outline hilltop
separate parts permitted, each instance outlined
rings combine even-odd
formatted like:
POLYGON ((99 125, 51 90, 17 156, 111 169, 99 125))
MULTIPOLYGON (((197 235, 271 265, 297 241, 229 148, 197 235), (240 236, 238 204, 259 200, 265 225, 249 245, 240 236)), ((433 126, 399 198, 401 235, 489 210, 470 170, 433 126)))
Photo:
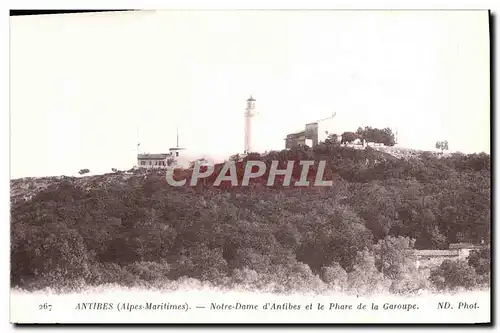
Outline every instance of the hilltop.
MULTIPOLYGON (((411 258, 405 257, 407 248, 440 249, 456 242, 490 242, 491 157, 485 154, 437 156, 426 152, 400 158, 374 148, 356 149, 335 145, 321 144, 313 149, 307 147, 246 156, 242 161, 259 159, 265 162, 310 159, 327 161, 327 176, 335 182, 332 188, 265 187, 257 178, 252 187, 172 187, 165 183, 164 172, 145 172, 137 170, 84 177, 23 178, 11 181, 11 255, 12 261, 11 280, 14 286, 37 288, 75 282, 94 285, 112 282, 129 285, 193 278, 217 284, 244 284, 259 288, 272 285, 275 290, 310 288, 338 288, 366 293, 384 289, 394 292, 407 292, 421 288, 431 288, 431 281, 414 270, 411 258)), ((461 286, 470 287, 484 280, 484 271, 467 265, 458 267, 472 277, 461 286)), ((189 176, 189 170, 185 170, 183 176, 189 176)))

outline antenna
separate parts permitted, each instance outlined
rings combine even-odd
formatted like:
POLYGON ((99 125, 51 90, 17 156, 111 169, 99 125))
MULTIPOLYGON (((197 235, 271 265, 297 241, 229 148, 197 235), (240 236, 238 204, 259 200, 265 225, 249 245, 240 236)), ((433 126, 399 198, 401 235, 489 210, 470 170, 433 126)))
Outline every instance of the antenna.
POLYGON ((179 133, 178 126, 176 130, 177 132, 177 146, 175 147, 179 148, 179 133))
POLYGON ((139 127, 136 128, 137 132, 136 136, 137 134, 136 140, 137 138, 137 154, 139 154, 140 141, 139 138, 139 127))
POLYGON ((321 119, 316 121, 317 123, 327 120, 334 118, 336 116, 336 112, 333 112, 332 115, 326 118, 321 119))

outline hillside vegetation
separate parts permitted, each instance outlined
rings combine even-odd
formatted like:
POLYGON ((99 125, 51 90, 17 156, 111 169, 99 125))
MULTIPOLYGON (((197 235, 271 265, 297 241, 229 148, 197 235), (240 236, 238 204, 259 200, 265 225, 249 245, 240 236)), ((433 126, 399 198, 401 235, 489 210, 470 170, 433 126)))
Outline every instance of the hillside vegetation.
POLYGON ((455 155, 438 158, 429 152, 403 159, 369 148, 362 150, 324 143, 314 149, 304 148, 249 156, 245 159, 260 159, 268 163, 272 160, 328 160, 325 177, 334 181, 333 187, 265 187, 257 178, 250 187, 211 186, 209 181, 194 187, 170 187, 160 172, 130 174, 119 172, 106 175, 76 178, 64 177, 11 180, 11 285, 28 289, 62 286, 73 287, 111 283, 132 286, 158 286, 182 279, 191 278, 226 287, 242 286, 252 290, 283 292, 294 290, 334 290, 364 294, 388 291, 394 293, 411 293, 423 289, 475 288, 489 283, 489 253, 480 253, 463 262, 446 262, 429 276, 416 270, 413 249, 442 249, 455 242, 490 243, 491 170, 489 154, 455 155))

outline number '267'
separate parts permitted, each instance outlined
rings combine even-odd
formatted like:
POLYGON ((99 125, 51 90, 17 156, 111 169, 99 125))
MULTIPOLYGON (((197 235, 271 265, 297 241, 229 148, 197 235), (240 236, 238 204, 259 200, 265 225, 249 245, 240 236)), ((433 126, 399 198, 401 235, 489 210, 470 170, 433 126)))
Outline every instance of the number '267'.
POLYGON ((51 304, 43 303, 44 304, 39 304, 39 310, 51 311, 52 307, 52 305, 51 304))

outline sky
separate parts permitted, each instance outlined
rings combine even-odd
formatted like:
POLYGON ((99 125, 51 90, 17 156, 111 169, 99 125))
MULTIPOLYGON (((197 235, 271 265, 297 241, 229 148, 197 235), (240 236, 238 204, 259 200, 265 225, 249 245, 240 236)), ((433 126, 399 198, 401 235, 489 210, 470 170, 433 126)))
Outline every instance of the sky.
POLYGON ((203 156, 219 160, 244 150, 244 113, 247 99, 251 94, 256 100, 257 115, 253 119, 252 147, 257 152, 283 148, 286 134, 304 129, 304 125, 335 113, 336 117, 320 125, 320 133, 354 131, 360 126, 389 127, 398 132, 399 146, 432 151, 437 140, 448 140, 450 151, 490 153, 490 85, 488 12, 484 11, 213 11, 154 11, 10 17, 10 80, 11 178, 34 176, 73 175, 85 167, 95 173, 110 172, 112 168, 127 169, 136 164, 137 142, 141 143, 140 152, 160 153, 176 145, 176 128, 179 128, 180 143, 193 158, 203 156))

